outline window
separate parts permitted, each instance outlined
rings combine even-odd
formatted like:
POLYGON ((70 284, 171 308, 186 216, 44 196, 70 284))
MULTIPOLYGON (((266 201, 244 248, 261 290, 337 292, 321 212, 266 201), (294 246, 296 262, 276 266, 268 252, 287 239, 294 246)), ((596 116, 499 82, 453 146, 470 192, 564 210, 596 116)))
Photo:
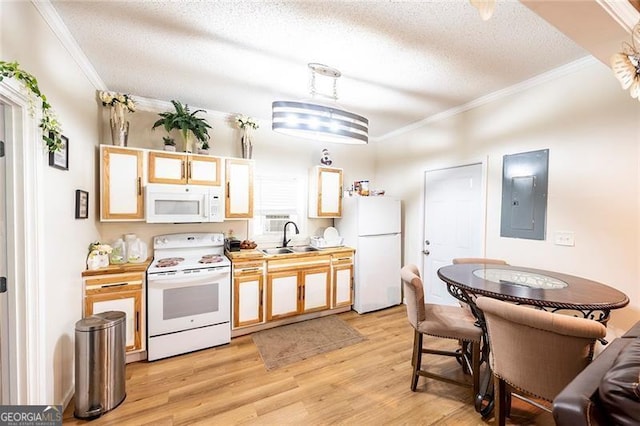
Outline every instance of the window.
POLYGON ((304 200, 303 183, 301 179, 281 176, 256 176, 254 183, 255 199, 253 225, 253 238, 262 242, 280 241, 284 224, 288 221, 295 221, 302 235, 304 225, 301 220, 304 216, 304 200))

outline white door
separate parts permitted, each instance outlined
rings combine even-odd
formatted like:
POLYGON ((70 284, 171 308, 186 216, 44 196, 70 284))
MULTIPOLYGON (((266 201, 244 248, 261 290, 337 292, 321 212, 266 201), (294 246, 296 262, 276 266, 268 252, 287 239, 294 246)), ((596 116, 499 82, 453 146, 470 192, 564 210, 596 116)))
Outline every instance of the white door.
POLYGON ((456 305, 458 301, 449 294, 444 283, 437 277, 437 270, 441 267, 451 264, 454 257, 481 257, 483 252, 482 245, 484 214, 483 209, 482 164, 469 165, 425 172, 424 236, 423 243, 423 279, 425 286, 425 302, 430 303, 456 305))

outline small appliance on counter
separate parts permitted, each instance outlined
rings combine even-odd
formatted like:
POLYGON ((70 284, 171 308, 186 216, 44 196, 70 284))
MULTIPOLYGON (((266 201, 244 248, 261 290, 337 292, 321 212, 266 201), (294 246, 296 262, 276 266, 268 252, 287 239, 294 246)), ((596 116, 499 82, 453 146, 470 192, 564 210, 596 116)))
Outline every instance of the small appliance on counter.
POLYGON ((240 251, 240 247, 241 241, 236 239, 232 239, 226 238, 225 241, 225 250, 231 252, 233 252, 240 251))

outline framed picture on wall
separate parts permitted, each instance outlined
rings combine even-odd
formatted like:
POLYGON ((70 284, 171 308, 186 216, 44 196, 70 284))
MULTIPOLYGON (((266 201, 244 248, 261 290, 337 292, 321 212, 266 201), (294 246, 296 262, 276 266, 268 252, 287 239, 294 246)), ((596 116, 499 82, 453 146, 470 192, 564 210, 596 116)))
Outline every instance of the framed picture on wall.
POLYGON ((62 145, 60 150, 55 152, 49 152, 49 165, 56 168, 63 170, 68 170, 69 166, 69 142, 67 137, 61 135, 62 145))
POLYGON ((89 197, 89 192, 81 190, 76 190, 75 205, 75 219, 88 219, 89 197))

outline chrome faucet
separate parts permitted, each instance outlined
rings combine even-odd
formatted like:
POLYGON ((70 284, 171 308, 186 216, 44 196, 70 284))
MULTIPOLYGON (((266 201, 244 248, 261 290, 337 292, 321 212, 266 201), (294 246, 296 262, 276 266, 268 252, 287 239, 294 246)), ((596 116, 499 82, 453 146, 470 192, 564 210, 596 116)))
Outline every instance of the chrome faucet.
POLYGON ((283 241, 282 247, 287 247, 288 243, 292 240, 291 239, 287 240, 287 227, 289 224, 293 224, 295 231, 296 234, 299 234, 299 230, 296 224, 292 221, 289 221, 284 224, 283 231, 284 232, 283 241))

